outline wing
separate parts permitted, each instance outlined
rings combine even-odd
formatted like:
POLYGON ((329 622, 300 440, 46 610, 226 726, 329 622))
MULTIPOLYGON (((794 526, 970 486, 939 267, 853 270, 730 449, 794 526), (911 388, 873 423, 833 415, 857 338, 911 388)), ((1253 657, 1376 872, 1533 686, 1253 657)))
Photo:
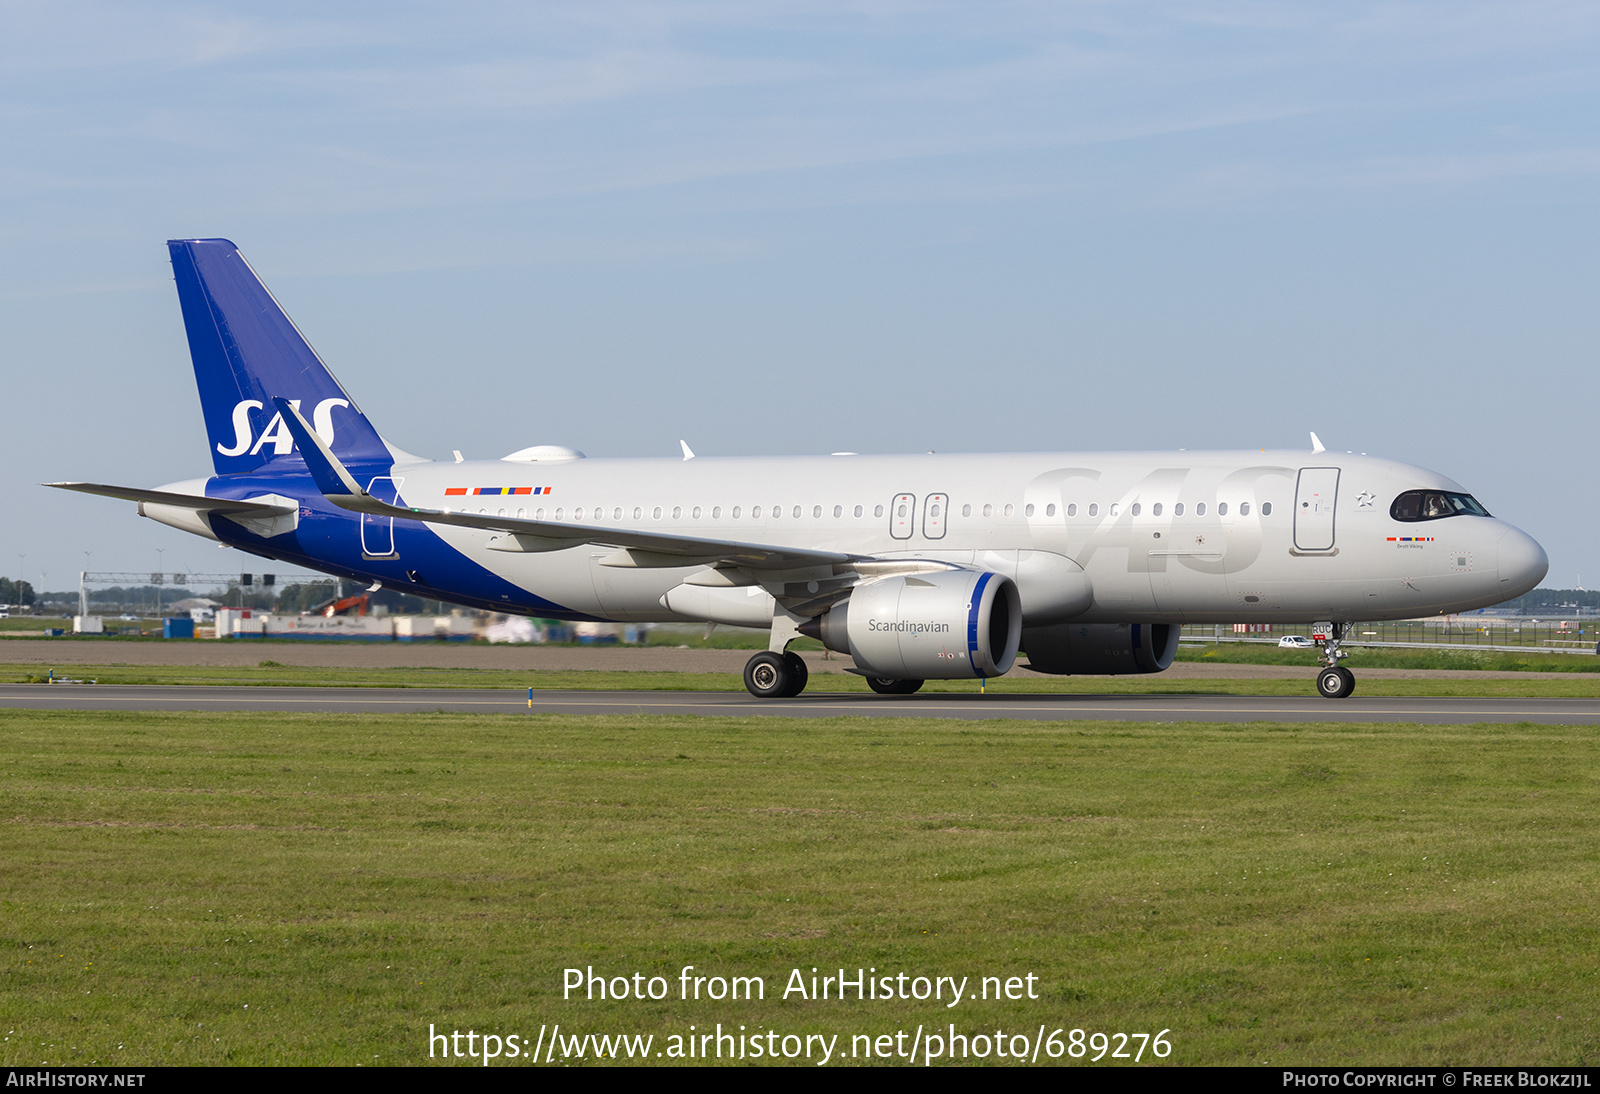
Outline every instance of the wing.
POLYGON ((375 498, 364 490, 288 400, 274 399, 308 466, 316 485, 333 505, 353 512, 501 532, 503 537, 489 542, 490 549, 517 552, 540 552, 586 545, 617 547, 619 553, 602 560, 603 565, 626 567, 673 567, 722 563, 755 569, 778 570, 852 562, 870 557, 855 554, 671 535, 617 528, 590 526, 391 505, 375 498))

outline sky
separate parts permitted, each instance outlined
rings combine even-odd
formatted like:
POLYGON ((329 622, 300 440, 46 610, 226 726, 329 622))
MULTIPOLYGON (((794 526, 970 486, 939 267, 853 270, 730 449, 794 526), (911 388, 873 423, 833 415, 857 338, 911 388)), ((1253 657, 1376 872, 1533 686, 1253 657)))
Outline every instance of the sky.
POLYGON ((1447 474, 1547 547, 1552 587, 1600 583, 1594 492, 1581 477, 1593 458, 1600 315, 1600 6, 1575 2, 995 2, 165 3, 0 2, 0 572, 50 589, 75 587, 78 570, 259 570, 261 562, 137 517, 131 504, 39 488, 38 482, 79 479, 150 487, 211 472, 164 240, 208 235, 233 239, 378 429, 409 452, 491 458, 537 443, 569 444, 593 456, 703 454, 1307 447, 1313 429, 1328 446, 1411 462, 1447 474))

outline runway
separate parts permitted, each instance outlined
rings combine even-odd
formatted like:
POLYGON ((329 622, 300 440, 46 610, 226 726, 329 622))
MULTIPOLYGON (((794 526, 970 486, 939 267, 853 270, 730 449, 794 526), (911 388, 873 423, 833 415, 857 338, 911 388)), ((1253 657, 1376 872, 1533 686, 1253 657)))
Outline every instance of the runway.
POLYGON ((789 700, 757 700, 742 692, 587 691, 535 691, 531 711, 526 690, 318 688, 0 684, 0 709, 158 711, 288 711, 338 713, 466 713, 768 717, 927 717, 961 719, 1253 722, 1363 722, 1439 724, 1483 723, 1600 724, 1600 699, 1528 698, 1353 697, 1345 699, 1211 695, 977 695, 933 694, 897 697, 811 691, 789 700))

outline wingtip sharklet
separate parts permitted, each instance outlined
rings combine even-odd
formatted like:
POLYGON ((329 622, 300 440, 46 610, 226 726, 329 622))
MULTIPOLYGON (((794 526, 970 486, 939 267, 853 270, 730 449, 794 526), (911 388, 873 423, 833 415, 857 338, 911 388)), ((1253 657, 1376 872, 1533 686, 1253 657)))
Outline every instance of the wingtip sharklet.
POLYGON ((282 415, 286 427, 292 435, 319 490, 335 504, 340 504, 340 498, 365 499, 369 497, 290 400, 280 397, 273 397, 272 402, 282 415))

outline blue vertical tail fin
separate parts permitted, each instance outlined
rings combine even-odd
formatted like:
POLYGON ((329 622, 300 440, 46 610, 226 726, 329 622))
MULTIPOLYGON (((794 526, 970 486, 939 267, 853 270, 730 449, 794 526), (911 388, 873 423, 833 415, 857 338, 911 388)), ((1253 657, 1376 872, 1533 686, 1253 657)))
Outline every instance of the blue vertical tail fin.
POLYGON ((273 470, 302 470, 305 464, 273 399, 286 399, 297 406, 340 460, 350 466, 392 463, 390 449, 290 320, 232 242, 222 239, 170 240, 168 244, 215 468, 218 475, 251 473, 271 464, 273 470))

